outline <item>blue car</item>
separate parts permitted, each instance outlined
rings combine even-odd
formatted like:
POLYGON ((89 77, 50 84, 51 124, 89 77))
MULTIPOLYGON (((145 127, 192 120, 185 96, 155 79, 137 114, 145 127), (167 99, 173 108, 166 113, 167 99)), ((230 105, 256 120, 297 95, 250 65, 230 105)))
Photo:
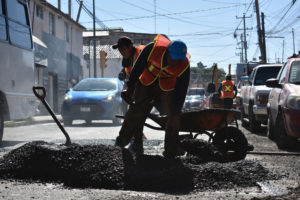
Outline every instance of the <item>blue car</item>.
POLYGON ((121 96, 121 92, 123 87, 123 83, 117 78, 88 78, 82 80, 78 83, 65 94, 64 100, 62 106, 62 116, 65 127, 72 125, 72 121, 77 119, 84 120, 89 124, 94 120, 112 120, 113 124, 117 125, 121 124, 121 119, 115 117, 116 114, 122 114, 122 106, 123 104, 121 96))

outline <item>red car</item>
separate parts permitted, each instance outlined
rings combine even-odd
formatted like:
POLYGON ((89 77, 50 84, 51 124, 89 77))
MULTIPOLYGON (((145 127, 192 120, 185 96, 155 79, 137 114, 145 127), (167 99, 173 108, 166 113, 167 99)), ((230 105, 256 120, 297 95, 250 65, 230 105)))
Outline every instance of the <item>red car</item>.
POLYGON ((300 55, 294 55, 289 58, 279 73, 277 79, 271 79, 267 80, 266 85, 267 87, 271 87, 272 89, 269 95, 269 98, 267 106, 268 114, 268 137, 276 142, 279 148, 291 148, 295 145, 298 138, 300 138, 300 55))

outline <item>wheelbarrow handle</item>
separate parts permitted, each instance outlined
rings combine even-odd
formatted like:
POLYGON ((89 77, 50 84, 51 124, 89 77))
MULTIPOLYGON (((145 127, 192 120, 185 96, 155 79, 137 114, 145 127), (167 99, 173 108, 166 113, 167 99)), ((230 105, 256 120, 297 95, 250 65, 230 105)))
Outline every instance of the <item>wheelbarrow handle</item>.
POLYGON ((32 88, 33 90, 33 94, 34 92, 35 96, 41 100, 44 100, 46 96, 46 91, 45 87, 41 86, 33 86, 32 88), (41 95, 37 92, 40 91, 42 91, 42 94, 41 95))

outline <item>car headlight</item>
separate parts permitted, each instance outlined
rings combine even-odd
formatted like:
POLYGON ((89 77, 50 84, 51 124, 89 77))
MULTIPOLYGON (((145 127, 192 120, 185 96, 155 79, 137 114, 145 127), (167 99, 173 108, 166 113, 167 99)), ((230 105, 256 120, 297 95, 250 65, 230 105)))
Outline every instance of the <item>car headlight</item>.
POLYGON ((70 101, 72 98, 72 96, 68 94, 65 94, 64 97, 65 102, 66 101, 70 101))
POLYGON ((296 110, 300 110, 300 96, 299 94, 291 93, 288 98, 287 101, 287 108, 296 110))
POLYGON ((107 102, 112 101, 113 100, 115 96, 113 95, 109 95, 109 96, 103 99, 102 101, 107 102))

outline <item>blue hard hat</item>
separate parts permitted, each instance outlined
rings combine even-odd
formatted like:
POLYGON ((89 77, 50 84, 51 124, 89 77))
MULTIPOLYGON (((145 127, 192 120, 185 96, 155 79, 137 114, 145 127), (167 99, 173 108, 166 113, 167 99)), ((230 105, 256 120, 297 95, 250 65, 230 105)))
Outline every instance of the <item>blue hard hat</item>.
POLYGON ((170 55, 173 60, 184 60, 186 58, 187 48, 186 44, 184 42, 177 40, 173 41, 168 45, 168 50, 170 55))

